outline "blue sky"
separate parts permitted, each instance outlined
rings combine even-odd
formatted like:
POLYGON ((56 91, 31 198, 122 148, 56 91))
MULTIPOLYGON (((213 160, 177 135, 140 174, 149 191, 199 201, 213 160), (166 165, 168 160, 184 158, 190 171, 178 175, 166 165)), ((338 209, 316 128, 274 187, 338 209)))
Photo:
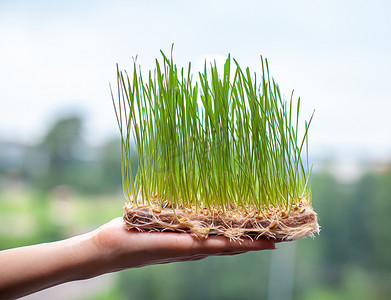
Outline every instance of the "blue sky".
POLYGON ((303 117, 309 119, 313 109, 316 110, 310 134, 311 152, 319 156, 333 156, 379 159, 391 157, 391 100, 389 84, 391 65, 391 4, 387 1, 149 1, 0 1, 0 140, 34 143, 40 139, 48 125, 59 116, 78 110, 87 115, 86 136, 95 143, 118 133, 111 104, 109 82, 115 83, 115 66, 117 62, 124 68, 130 68, 132 56, 138 55, 138 61, 144 69, 151 68, 161 49, 168 53, 171 46, 175 42, 174 57, 178 64, 185 65, 191 60, 196 68, 201 66, 206 57, 220 59, 230 53, 243 65, 259 71, 259 54, 269 59, 272 74, 288 98, 292 89, 302 98, 303 117))

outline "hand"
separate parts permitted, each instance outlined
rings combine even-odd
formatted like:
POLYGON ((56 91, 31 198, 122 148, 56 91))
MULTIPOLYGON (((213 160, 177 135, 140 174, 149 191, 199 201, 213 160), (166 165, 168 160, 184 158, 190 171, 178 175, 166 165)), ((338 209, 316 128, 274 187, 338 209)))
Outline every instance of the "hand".
POLYGON ((187 233, 161 232, 140 232, 136 230, 127 230, 124 226, 122 218, 116 218, 95 231, 93 235, 93 240, 99 252, 108 258, 109 272, 136 267, 140 267, 148 265, 182 261, 199 260, 209 256, 222 255, 231 255, 243 253, 250 251, 269 249, 275 249, 274 241, 265 239, 252 240, 246 239, 241 243, 231 241, 224 237, 211 236, 206 239, 199 239, 187 233))

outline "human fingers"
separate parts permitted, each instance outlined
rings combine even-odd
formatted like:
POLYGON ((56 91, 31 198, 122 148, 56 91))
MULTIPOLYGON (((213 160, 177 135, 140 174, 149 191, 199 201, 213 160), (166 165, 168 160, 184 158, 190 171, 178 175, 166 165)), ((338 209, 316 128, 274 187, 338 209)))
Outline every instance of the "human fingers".
POLYGON ((186 233, 171 233, 168 232, 164 233, 139 233, 139 246, 143 246, 143 247, 156 250, 160 252, 170 252, 179 256, 188 256, 198 254, 213 255, 222 254, 228 254, 238 252, 243 252, 270 249, 275 249, 274 241, 265 239, 252 240, 248 239, 239 242, 237 241, 231 241, 225 237, 210 236, 205 239, 198 238, 186 233))
POLYGON ((226 255, 251 251, 271 249, 275 249, 275 245, 274 241, 262 238, 257 240, 245 239, 241 241, 232 241, 225 237, 218 237, 210 237, 204 240, 200 240, 196 241, 193 245, 193 251, 205 253, 212 255, 226 255))

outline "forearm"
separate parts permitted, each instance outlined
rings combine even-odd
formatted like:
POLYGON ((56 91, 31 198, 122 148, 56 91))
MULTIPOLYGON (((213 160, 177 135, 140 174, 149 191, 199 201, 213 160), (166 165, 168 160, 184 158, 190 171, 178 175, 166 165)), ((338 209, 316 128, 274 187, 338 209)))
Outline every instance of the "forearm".
POLYGON ((0 277, 0 295, 2 299, 15 298, 59 284, 75 280, 89 278, 103 273, 105 268, 93 240, 93 234, 89 233, 58 242, 49 243, 30 246, 7 250, 0 252, 0 264, 1 268, 0 277))

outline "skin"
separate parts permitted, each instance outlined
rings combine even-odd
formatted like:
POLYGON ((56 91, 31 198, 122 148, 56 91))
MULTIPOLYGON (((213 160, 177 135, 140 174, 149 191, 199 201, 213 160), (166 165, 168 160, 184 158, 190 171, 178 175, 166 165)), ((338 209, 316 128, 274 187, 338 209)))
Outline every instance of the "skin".
POLYGON ((241 243, 230 241, 223 237, 210 237, 202 240, 185 233, 160 232, 152 233, 145 233, 125 229, 121 218, 117 218, 92 232, 60 241, 0 251, 0 299, 13 299, 56 285, 71 281, 91 278, 105 273, 119 271, 124 269, 141 267, 149 265, 183 261, 199 260, 209 256, 238 254, 256 250, 275 249, 274 241, 264 239, 254 240, 245 240, 241 243))

